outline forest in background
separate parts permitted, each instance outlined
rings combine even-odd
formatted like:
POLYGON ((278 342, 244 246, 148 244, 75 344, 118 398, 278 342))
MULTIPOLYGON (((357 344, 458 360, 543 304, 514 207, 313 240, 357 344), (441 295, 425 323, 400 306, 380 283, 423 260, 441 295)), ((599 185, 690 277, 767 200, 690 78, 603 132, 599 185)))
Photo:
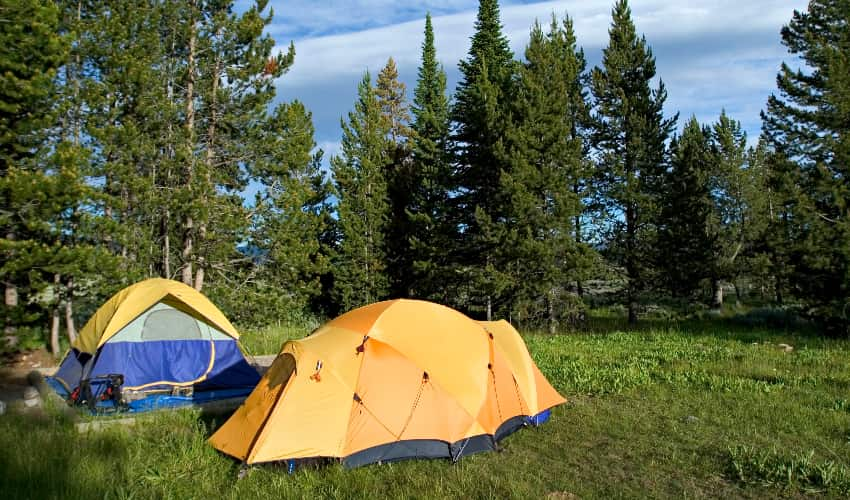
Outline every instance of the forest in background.
POLYGON ((521 327, 559 331, 580 323, 587 307, 619 303, 632 324, 652 306, 683 313, 722 307, 725 290, 734 290, 736 300, 780 305, 818 323, 826 333, 847 336, 850 271, 850 1, 812 0, 805 12, 796 12, 779 34, 795 64, 782 64, 762 114, 762 135, 750 142, 738 121, 722 111, 712 124, 665 109, 666 92, 650 47, 635 27, 627 0, 616 0, 600 66, 589 68, 568 14, 532 25, 524 54, 513 54, 500 24, 498 0, 481 0, 468 57, 458 63, 462 78, 451 94, 436 52, 430 15, 426 17, 418 78, 409 98, 391 56, 377 76, 364 73, 352 111, 341 120, 342 148, 324 172, 309 110, 300 103, 275 100, 275 86, 296 61, 294 45, 281 54, 264 30, 273 17, 265 0, 238 14, 230 0, 0 0, 0 276, 4 289, 4 350, 37 339, 59 352, 61 329, 72 340, 78 327, 108 295, 142 278, 158 276, 176 279, 205 292, 238 325, 305 322, 386 298, 417 297, 452 306, 477 318, 508 318, 521 327), (245 199, 248 184, 259 187, 255 198, 245 199))

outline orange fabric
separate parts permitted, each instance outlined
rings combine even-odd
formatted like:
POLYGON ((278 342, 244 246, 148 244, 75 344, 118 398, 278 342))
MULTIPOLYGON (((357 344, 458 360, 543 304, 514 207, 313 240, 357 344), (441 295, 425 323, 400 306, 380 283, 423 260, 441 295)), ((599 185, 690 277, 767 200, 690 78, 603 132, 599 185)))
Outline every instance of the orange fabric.
POLYGON ((534 414, 565 401, 535 367, 519 334, 507 323, 487 327, 450 308, 427 302, 401 299, 364 306, 332 320, 304 339, 286 342, 278 359, 243 405, 209 440, 219 450, 250 463, 319 456, 342 458, 373 447, 402 440, 423 439, 453 443, 468 437, 493 433, 510 417, 534 414), (286 369, 277 361, 288 355, 295 369, 286 369))
POLYGON ((290 353, 283 353, 276 358, 265 375, 243 405, 239 407, 230 420, 217 430, 217 447, 223 451, 242 460, 246 459, 254 444, 256 435, 261 432, 269 414, 273 409, 280 395, 291 378, 295 369, 295 359, 290 353), (243 421, 243 425, 230 425, 230 422, 243 421))
POLYGON ((366 351, 360 375, 357 394, 361 401, 354 404, 343 456, 388 442, 409 439, 440 439, 451 443, 463 437, 473 420, 450 395, 440 388, 422 368, 417 366, 393 348, 381 342, 372 342, 366 351))

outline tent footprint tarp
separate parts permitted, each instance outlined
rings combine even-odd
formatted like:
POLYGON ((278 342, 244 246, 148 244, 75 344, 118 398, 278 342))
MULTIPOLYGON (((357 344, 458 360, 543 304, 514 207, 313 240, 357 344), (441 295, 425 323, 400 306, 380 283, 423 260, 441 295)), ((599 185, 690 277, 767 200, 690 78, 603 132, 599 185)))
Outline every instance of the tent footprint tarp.
POLYGON ((550 407, 566 402, 547 381, 532 360, 519 334, 507 322, 479 323, 450 308, 423 301, 395 300, 370 305, 347 313, 326 324, 305 339, 287 342, 267 373, 241 407, 209 440, 214 447, 249 464, 317 457, 337 457, 348 467, 409 458, 458 458, 471 453, 494 449, 498 441, 523 426, 544 421, 550 407))
POLYGON ((107 375, 119 375, 124 379, 120 389, 129 411, 142 411, 246 396, 256 385, 260 375, 246 362, 238 343, 238 332, 221 312, 202 294, 181 283, 164 279, 148 279, 124 289, 104 303, 84 327, 54 376, 47 380, 63 397, 79 400, 81 387, 90 387, 100 409, 113 409, 117 402, 104 396, 107 375))

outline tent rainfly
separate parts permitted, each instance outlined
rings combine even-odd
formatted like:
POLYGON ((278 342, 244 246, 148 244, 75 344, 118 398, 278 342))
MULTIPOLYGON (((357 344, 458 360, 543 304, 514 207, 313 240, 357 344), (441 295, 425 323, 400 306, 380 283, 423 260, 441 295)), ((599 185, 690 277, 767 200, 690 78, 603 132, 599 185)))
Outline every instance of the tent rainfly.
POLYGON ((537 425, 549 418, 549 408, 565 402, 537 368, 519 334, 507 322, 479 323, 450 308, 429 302, 401 299, 372 304, 347 313, 327 323, 305 339, 286 342, 277 358, 243 405, 208 440, 217 449, 249 464, 320 457, 340 459, 347 467, 412 458, 450 458, 454 461, 467 454, 494 449, 498 441, 525 425, 537 425))

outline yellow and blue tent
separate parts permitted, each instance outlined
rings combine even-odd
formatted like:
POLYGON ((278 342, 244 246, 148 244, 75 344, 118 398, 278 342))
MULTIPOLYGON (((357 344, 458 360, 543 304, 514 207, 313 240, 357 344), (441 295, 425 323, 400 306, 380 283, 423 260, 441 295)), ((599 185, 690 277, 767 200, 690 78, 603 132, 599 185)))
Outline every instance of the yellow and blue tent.
MULTIPOLYGON (((91 388, 93 380, 105 383, 108 377, 121 377, 120 391, 130 410, 140 411, 162 406, 174 406, 180 403, 245 396, 255 387, 260 377, 256 370, 247 363, 238 343, 239 333, 218 308, 201 293, 182 283, 167 279, 155 278, 137 283, 118 292, 102 305, 84 326, 56 373, 49 381, 61 395, 79 400, 81 387, 91 388)), ((102 394, 103 404, 110 404, 102 394)))

